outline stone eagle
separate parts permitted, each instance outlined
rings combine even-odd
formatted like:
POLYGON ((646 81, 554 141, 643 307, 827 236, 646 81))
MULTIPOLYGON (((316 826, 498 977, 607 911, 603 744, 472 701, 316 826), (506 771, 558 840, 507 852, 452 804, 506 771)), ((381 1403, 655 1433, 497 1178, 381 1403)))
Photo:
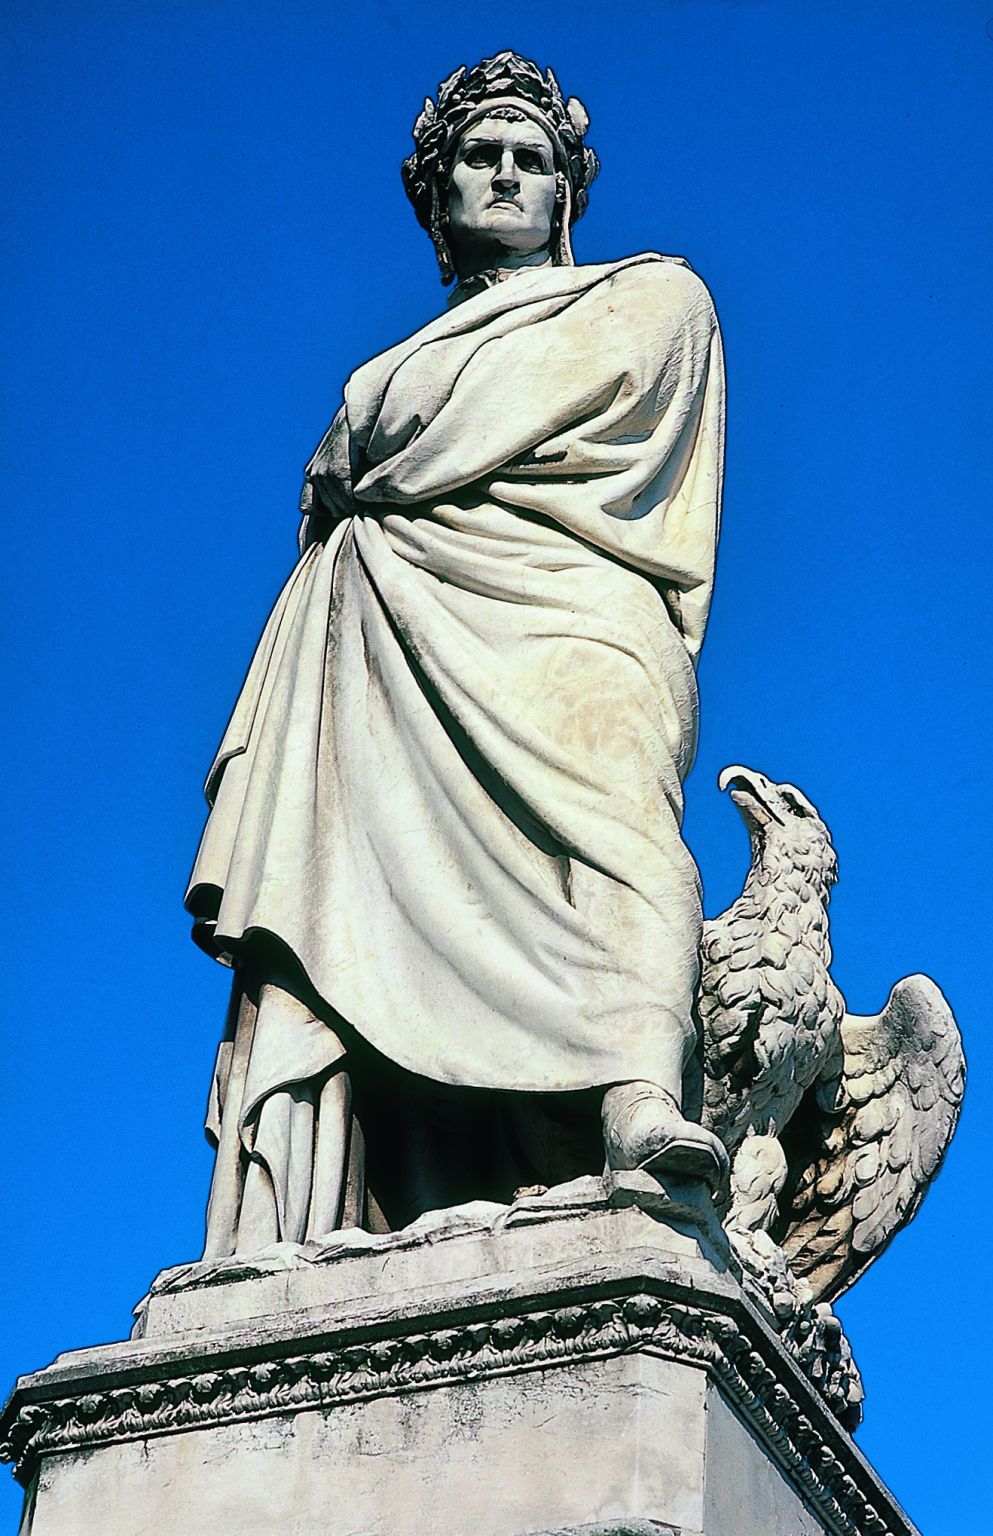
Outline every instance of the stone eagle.
POLYGON ((919 974, 897 982, 880 1014, 851 1015, 829 971, 831 959, 827 905, 838 867, 828 828, 800 790, 737 766, 720 775, 750 832, 752 862, 742 893, 727 911, 705 925, 698 1002, 703 1054, 703 1122, 722 1138, 732 1159, 731 1187, 724 1206, 725 1225, 744 1264, 755 1272, 783 1262, 813 1303, 830 1303, 847 1289, 911 1219, 941 1164, 957 1122, 964 1089, 965 1065, 959 1032, 949 1005, 933 981, 919 974))

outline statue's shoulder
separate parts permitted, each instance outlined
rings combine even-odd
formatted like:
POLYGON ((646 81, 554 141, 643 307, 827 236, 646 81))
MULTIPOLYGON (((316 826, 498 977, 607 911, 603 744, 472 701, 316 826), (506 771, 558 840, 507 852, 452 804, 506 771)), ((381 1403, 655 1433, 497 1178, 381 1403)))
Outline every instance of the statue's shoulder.
POLYGON ((669 315, 675 313, 713 323, 714 309, 712 297, 706 284, 683 256, 644 252, 624 259, 585 268, 591 287, 605 282, 611 289, 624 294, 631 303, 653 313, 662 308, 669 315))

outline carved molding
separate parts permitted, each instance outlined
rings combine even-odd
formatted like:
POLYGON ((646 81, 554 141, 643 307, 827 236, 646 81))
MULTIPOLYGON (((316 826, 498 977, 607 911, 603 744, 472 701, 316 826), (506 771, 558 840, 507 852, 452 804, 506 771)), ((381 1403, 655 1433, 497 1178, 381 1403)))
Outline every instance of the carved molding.
POLYGON ((529 1536, 682 1536, 682 1530, 671 1525, 651 1520, 637 1519, 626 1519, 600 1523, 590 1524, 579 1527, 570 1527, 554 1531, 532 1532, 529 1536))
POLYGON ((682 1536, 681 1528, 651 1520, 637 1519, 626 1519, 619 1521, 590 1524, 579 1527, 570 1527, 556 1531, 532 1532, 529 1536, 682 1536))
MULTIPOLYGON (((174 1365, 144 1365, 145 1380, 31 1402, 20 1388, 4 1416, 0 1460, 13 1461, 18 1479, 27 1483, 44 1456, 120 1441, 279 1415, 582 1360, 596 1360, 641 1349, 708 1370, 835 1536, 907 1536, 913 1527, 888 1520, 871 1503, 872 1486, 855 1459, 839 1456, 787 1385, 763 1335, 750 1338, 736 1316, 641 1292, 463 1322, 449 1326, 280 1355, 271 1347, 264 1358, 219 1361, 212 1369, 177 1374, 174 1365)), ((816 1398, 807 1405, 818 1416, 816 1398)))

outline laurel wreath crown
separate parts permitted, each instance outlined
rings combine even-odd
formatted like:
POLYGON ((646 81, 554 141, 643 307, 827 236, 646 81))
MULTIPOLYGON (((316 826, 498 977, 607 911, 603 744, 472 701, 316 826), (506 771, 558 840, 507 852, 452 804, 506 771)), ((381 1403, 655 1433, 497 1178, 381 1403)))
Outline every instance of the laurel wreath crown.
POLYGON ((468 121, 479 114, 480 106, 493 99, 518 99, 540 115, 546 125, 572 190, 569 223, 574 223, 587 208, 589 188, 601 168, 597 154, 583 142, 590 120, 582 103, 575 97, 565 98, 551 69, 542 72, 537 65, 508 49, 468 70, 462 65, 438 86, 437 102, 428 97, 413 127, 414 152, 402 162, 403 184, 421 226, 430 231, 438 195, 444 191, 458 141, 468 121))

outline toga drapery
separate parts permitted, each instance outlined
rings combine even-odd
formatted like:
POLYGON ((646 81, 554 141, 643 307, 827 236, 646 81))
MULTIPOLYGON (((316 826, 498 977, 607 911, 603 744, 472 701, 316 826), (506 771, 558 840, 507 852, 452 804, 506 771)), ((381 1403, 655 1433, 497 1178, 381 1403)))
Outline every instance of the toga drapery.
MULTIPOLYGON (((701 915, 697 871, 680 835, 681 784, 694 754, 697 708, 694 666, 711 596, 722 470, 723 380, 719 332, 705 285, 679 260, 648 255, 600 266, 522 270, 452 309, 351 376, 342 408, 308 468, 312 537, 270 616, 207 783, 211 810, 186 898, 204 944, 234 960, 255 933, 276 936, 329 1010, 399 1066, 446 1084, 529 1090, 571 1090, 635 1078, 676 1085, 692 1042, 691 1007, 701 915)), ((257 1039, 250 1100, 319 1069, 329 1048, 303 1026, 297 1038, 257 1039)))

